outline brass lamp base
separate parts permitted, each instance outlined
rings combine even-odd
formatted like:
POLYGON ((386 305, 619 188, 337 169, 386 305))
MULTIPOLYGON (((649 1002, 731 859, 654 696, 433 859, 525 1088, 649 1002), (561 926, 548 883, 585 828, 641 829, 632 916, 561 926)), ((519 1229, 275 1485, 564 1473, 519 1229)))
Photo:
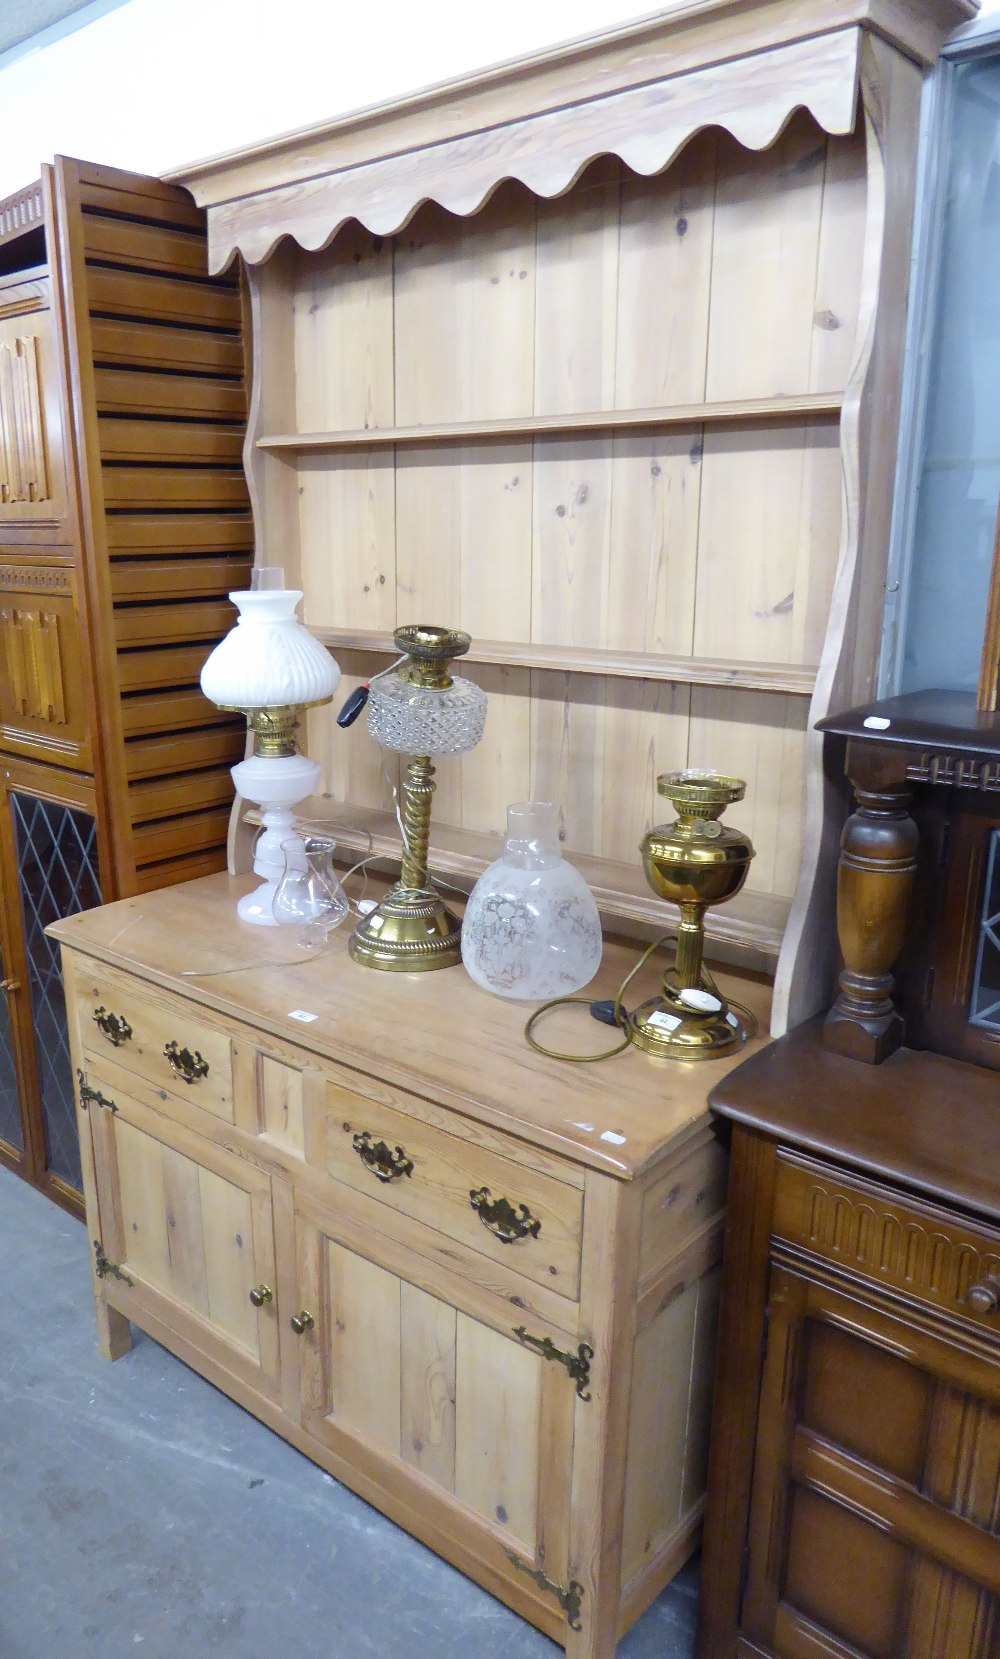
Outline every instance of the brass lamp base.
POLYGON ((380 904, 359 922, 349 941, 349 952, 352 958, 366 966, 387 971, 418 972, 451 966, 461 961, 461 923, 432 887, 409 888, 397 883, 380 904))
POLYGON ((701 1060, 718 1058, 736 1049, 744 1040, 746 1034, 737 1016, 729 1012, 719 997, 705 990, 683 989, 664 983, 662 994, 641 1004, 628 1017, 628 1029, 634 1044, 651 1055, 671 1059, 701 1060))

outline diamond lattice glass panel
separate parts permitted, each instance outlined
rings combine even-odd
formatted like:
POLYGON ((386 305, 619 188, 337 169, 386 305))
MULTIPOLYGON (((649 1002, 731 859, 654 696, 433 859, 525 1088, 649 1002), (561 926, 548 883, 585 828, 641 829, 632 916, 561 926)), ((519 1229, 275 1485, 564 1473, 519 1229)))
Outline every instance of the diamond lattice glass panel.
POLYGON ((43 930, 54 920, 101 903, 94 819, 85 812, 20 794, 11 794, 30 995, 49 1168, 79 1191, 82 1182, 65 1004, 58 947, 43 930))
POLYGON ((1000 1033, 1000 828, 992 832, 989 844, 977 956, 973 979, 969 1018, 972 1024, 1000 1033))
MULTIPOLYGON (((18 1084, 14 1061, 10 1016, 6 995, 0 993, 0 1140, 19 1153, 23 1153, 24 1147, 20 1117, 18 1084)), ((0 978, 4 971, 3 960, 0 956, 0 978)))

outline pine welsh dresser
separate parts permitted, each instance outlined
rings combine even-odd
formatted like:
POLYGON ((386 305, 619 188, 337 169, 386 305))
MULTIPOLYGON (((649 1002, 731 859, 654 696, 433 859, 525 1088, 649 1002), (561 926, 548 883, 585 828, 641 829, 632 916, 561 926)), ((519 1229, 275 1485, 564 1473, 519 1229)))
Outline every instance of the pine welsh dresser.
MULTIPOLYGON (((252 929, 234 917, 243 878, 215 876, 74 916, 52 930, 63 946, 100 1343, 111 1359, 129 1349, 131 1319, 345 1483, 561 1643, 575 1659, 609 1659, 617 1640, 697 1544, 703 1496, 727 1161, 704 1112, 705 1092, 733 1060, 672 1066, 631 1050, 605 1066, 573 1066, 536 1056, 522 1039, 524 1008, 482 993, 460 969, 425 975, 375 974, 348 958, 346 926, 323 954, 295 965, 287 930, 252 929)), ((613 990, 636 951, 609 944, 599 982, 613 990)), ((769 987, 740 980, 766 1024, 769 987)), ((583 1019, 582 1047, 602 1047, 602 1028, 583 1019)))

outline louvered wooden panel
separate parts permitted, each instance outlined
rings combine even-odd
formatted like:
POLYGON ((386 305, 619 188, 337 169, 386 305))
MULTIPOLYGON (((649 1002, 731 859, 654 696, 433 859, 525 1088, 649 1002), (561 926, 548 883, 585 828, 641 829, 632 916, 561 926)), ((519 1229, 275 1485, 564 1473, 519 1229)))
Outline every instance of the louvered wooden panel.
MULTIPOLYGON (((126 738, 157 733, 180 732, 189 727, 210 725, 218 722, 224 718, 216 707, 208 702, 196 688, 169 688, 155 693, 124 696, 121 701, 121 710, 123 730, 126 738)), ((185 763, 185 747, 182 742, 177 751, 176 765, 182 768, 185 763)))
POLYGON ((216 513, 175 515, 146 513, 139 515, 119 515, 109 518, 106 528, 108 550, 113 559, 118 555, 144 553, 180 556, 189 554, 245 552, 252 557, 253 533, 249 515, 216 513))
POLYGON ((229 767, 190 773, 178 777, 159 778, 131 785, 129 789, 130 811, 133 823, 140 824, 185 813, 220 807, 230 808, 233 798, 234 790, 229 767))
POLYGON ((181 370, 206 374, 239 375, 242 371, 242 343, 235 333, 218 333, 187 328, 170 328, 115 318, 94 318, 92 324, 92 341, 94 361, 98 364, 130 365, 143 370, 181 370))
POLYGON ((229 811, 228 807, 171 818, 153 826, 141 825, 133 829, 133 840, 137 865, 141 866, 203 850, 209 846, 225 846, 228 831, 229 811))
POLYGON ((78 165, 76 197, 85 225, 90 213, 115 214, 142 222, 152 222, 175 226, 186 226, 204 235, 205 217, 187 193, 156 179, 132 174, 94 164, 78 165))
POLYGON ((107 509, 131 511, 144 506, 157 511, 172 508, 180 511, 201 510, 217 505, 226 508, 238 508, 246 503, 246 486, 242 472, 206 469, 202 471, 178 467, 148 468, 107 466, 104 472, 104 496, 107 509))
POLYGON ((241 462, 244 436, 242 427, 218 423, 202 424, 192 422, 106 417, 100 423, 101 455, 106 462, 151 462, 238 466, 241 462))
POLYGON ((148 224, 91 214, 84 217, 83 226, 85 252, 88 260, 128 268, 173 275, 203 277, 205 273, 204 239, 198 230, 177 230, 160 225, 148 224))
POLYGON ((118 657, 119 683, 122 692, 126 693, 197 684, 202 667, 212 647, 208 641, 198 644, 120 652, 118 657))
POLYGON ((109 268, 90 267, 88 274, 88 292, 91 310, 94 314, 189 325, 192 321, 235 331, 239 329, 241 320, 239 294, 232 288, 109 268))
POLYGON ((115 633, 119 650, 147 644, 171 645, 192 641, 217 641, 236 623, 236 610, 228 600, 208 600, 190 603, 119 607, 115 613, 115 633))
POLYGON ((217 763, 234 764, 243 758, 246 744, 246 730, 244 721, 231 718, 220 722, 217 727, 199 731, 183 731, 165 736, 135 737, 125 744, 125 761, 129 778, 133 780, 161 776, 172 773, 185 766, 206 767, 217 763))
POLYGON ((239 422, 245 418, 246 402, 242 381, 222 382, 192 375, 145 372, 126 369, 98 369, 95 378, 98 411, 102 414, 166 416, 178 419, 226 418, 239 422))
POLYGON ((186 593, 193 598, 205 595, 223 596, 233 590, 249 586, 250 558, 241 559, 190 559, 185 561, 136 559, 116 561, 112 566, 111 577, 113 594, 116 600, 148 601, 175 598, 178 593, 186 593))
POLYGON ((208 277, 203 218, 182 190, 107 169, 63 163, 65 191, 75 202, 74 276, 77 325, 90 341, 89 414, 86 425, 91 490, 104 507, 99 533, 107 568, 106 602, 113 608, 104 637, 108 675, 115 683, 114 711, 123 744, 111 789, 116 837, 123 854, 123 890, 134 890, 140 867, 170 866, 172 880, 185 860, 210 854, 221 865, 226 839, 225 812, 233 791, 227 768, 244 751, 244 727, 203 699, 197 682, 204 657, 236 619, 226 594, 244 583, 253 542, 242 462, 245 410, 238 276, 208 277))
POLYGON ((151 892, 164 887, 190 881, 200 876, 216 873, 220 866, 219 854, 211 848, 208 852, 192 853, 173 859, 156 862, 138 867, 133 881, 133 891, 137 894, 151 892))

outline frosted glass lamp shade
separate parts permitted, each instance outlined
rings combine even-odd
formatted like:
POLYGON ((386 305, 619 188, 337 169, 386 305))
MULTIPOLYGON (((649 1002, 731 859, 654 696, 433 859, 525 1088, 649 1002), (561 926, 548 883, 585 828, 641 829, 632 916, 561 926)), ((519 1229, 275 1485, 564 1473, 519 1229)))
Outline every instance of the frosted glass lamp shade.
POLYGON ((337 663, 294 614, 302 591, 284 589, 268 591, 242 591, 229 594, 239 613, 238 623, 208 657, 201 672, 201 688, 206 698, 220 706, 245 710, 310 705, 331 699, 341 678, 337 663))

